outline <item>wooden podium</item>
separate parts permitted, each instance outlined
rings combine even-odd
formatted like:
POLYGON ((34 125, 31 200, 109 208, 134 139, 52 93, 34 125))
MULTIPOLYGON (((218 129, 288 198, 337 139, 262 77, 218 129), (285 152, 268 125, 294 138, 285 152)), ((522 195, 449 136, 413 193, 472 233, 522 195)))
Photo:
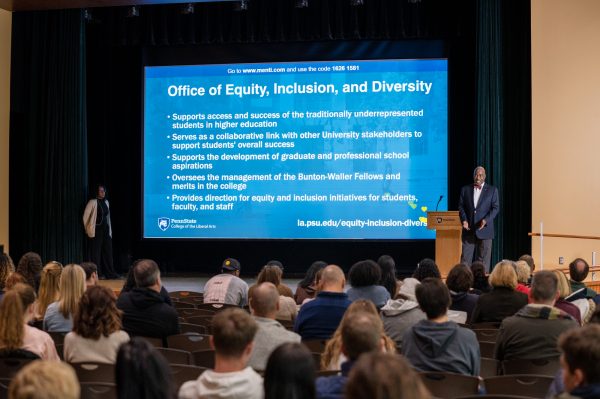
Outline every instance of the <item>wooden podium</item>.
POLYGON ((462 249, 461 235, 462 233, 462 225, 458 211, 431 211, 427 213, 427 228, 431 230, 436 230, 435 253, 435 259, 443 278, 447 276, 450 270, 455 264, 459 263, 462 249))

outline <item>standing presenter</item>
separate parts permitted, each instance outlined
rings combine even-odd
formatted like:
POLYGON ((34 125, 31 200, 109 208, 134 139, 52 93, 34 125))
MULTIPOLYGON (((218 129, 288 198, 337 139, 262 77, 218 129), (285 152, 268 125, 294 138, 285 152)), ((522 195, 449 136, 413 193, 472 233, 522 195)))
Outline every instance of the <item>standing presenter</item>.
POLYGON ((109 203, 106 197, 106 188, 102 185, 96 186, 96 198, 89 200, 85 208, 83 216, 83 222, 87 236, 89 237, 89 254, 90 260, 96 264, 98 268, 98 275, 102 278, 114 279, 119 277, 115 272, 113 266, 112 233, 109 203))
POLYGON ((499 211, 499 197, 497 188, 485 183, 486 175, 485 169, 481 166, 475 168, 473 175, 474 184, 467 185, 461 188, 458 209, 463 228, 462 231, 462 248, 461 263, 469 265, 474 261, 482 261, 488 273, 490 269, 491 252, 492 242, 494 235, 494 220, 499 211))

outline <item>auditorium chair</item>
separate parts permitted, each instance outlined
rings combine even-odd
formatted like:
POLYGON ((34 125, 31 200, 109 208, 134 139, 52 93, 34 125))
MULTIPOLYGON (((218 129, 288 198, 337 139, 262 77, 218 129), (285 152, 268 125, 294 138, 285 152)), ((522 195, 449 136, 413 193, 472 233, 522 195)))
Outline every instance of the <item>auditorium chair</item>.
POLYGON ((560 368, 560 357, 552 357, 554 358, 538 359, 520 359, 504 360, 502 364, 503 375, 522 374, 531 374, 547 376, 555 376, 560 368))
POLYGON ((183 318, 186 319, 189 317, 202 316, 208 316, 213 317, 216 312, 212 310, 208 309, 186 308, 182 308, 184 309, 178 309, 178 315, 183 318))
POLYGON ((162 338, 152 337, 139 336, 137 337, 142 338, 149 342, 149 343, 155 347, 164 347, 164 343, 162 338))
POLYGON ((491 358, 495 358, 494 350, 495 344, 495 342, 479 341, 480 351, 480 356, 482 357, 491 358))
POLYGON ((162 354, 169 363, 171 364, 194 365, 193 360, 191 352, 183 350, 170 348, 164 348, 160 347, 156 348, 158 352, 162 354))
POLYGON ((240 307, 236 305, 217 303, 200 303, 202 304, 198 304, 195 306, 199 309, 208 309, 212 310, 216 312, 223 310, 227 308, 240 308, 240 307))
POLYGON ((485 391, 489 394, 495 394, 518 395, 535 398, 545 398, 549 388, 553 381, 553 377, 537 375, 529 375, 521 374, 519 375, 508 375, 485 378, 484 381, 485 391))
POLYGON ((211 349, 206 350, 200 350, 192 352, 193 361, 196 366, 212 369, 214 368, 215 358, 215 351, 211 349))
POLYGON ((476 335, 478 341, 495 342, 496 342, 498 336, 499 330, 500 329, 472 329, 472 330, 476 335))
POLYGON ((462 396, 458 398, 454 398, 457 399, 533 399, 530 397, 524 396, 506 395, 488 394, 490 395, 487 394, 483 395, 478 395, 462 396))
POLYGON ((188 333, 192 333, 205 335, 208 334, 208 330, 205 326, 194 324, 184 322, 180 322, 180 329, 182 334, 188 333))
POLYGON ((206 350, 211 349, 209 339, 209 335, 196 334, 190 333, 181 334, 173 335, 167 337, 167 347, 169 348, 183 350, 191 352, 202 350, 206 350))
POLYGON ((62 361, 64 361, 64 344, 55 344, 55 346, 57 353, 62 361))
POLYGON ((117 394, 116 386, 114 383, 92 382, 80 382, 81 391, 80 398, 83 399, 117 399, 117 394))
POLYGON ((188 309, 193 310, 191 309, 196 309, 196 305, 194 304, 183 302, 175 301, 173 302, 173 306, 178 312, 178 313, 182 310, 188 309))
POLYGON ((199 297, 203 297, 204 294, 199 292, 191 291, 172 291, 174 292, 169 292, 169 297, 172 299, 176 300, 184 298, 199 297))
POLYGON ((205 327, 207 333, 210 334, 212 333, 212 321, 214 316, 208 316, 204 315, 206 316, 195 316, 185 317, 186 322, 190 324, 200 325, 205 327))
POLYGON ((171 367, 173 380, 177 390, 187 381, 195 380, 208 368, 190 365, 172 364, 171 367))
POLYGON ((74 369, 80 382, 96 382, 115 383, 115 365, 109 364, 90 362, 79 362, 77 363, 69 363, 74 369))
POLYGON ((500 327, 501 322, 476 322, 478 323, 473 323, 468 326, 472 329, 499 329, 500 327))
POLYGON ((481 379, 478 377, 447 372, 419 372, 418 374, 424 384, 433 396, 437 398, 455 398, 468 395, 477 395, 481 379))
POLYGON ((11 381, 11 379, 9 378, 0 378, 0 399, 6 399, 8 396, 8 388, 11 381))
POLYGON ((9 357, 0 358, 0 378, 7 378, 9 379, 13 377, 17 374, 19 370, 29 363, 33 361, 38 359, 33 358, 9 357))
POLYGON ((53 340, 56 345, 59 345, 64 344, 64 339, 66 335, 66 333, 64 332, 48 332, 48 333, 53 340))
POLYGON ((321 353, 324 351, 327 341, 328 340, 320 339, 315 339, 313 340, 303 340, 302 343, 303 344, 312 352, 316 352, 321 353))
POLYGON ((492 358, 482 357, 480 367, 480 376, 483 378, 493 377, 499 375, 500 369, 500 362, 497 360, 492 358))

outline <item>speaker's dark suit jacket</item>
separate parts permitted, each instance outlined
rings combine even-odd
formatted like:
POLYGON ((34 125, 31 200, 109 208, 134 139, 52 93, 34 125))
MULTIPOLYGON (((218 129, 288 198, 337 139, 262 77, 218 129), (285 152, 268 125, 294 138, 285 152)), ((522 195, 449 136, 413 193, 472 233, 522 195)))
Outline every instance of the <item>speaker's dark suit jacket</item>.
POLYGON ((458 208, 461 222, 466 220, 469 225, 470 231, 468 232, 463 229, 463 234, 474 233, 477 238, 482 240, 494 238, 494 220, 499 211, 499 199, 497 188, 486 183, 485 182, 476 207, 474 207, 473 193, 474 189, 473 184, 462 187, 460 195, 458 208), (486 219, 486 225, 483 229, 479 230, 479 225, 482 219, 486 219))

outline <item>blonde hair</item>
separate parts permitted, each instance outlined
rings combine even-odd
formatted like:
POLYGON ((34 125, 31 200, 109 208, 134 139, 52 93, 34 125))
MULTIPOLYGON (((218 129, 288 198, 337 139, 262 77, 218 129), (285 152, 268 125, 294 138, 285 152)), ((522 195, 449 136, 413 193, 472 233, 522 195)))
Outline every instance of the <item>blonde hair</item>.
POLYGON ((528 281, 531 274, 531 270, 529 266, 526 261, 520 260, 515 262, 516 266, 517 279, 518 283, 521 283, 526 284, 528 281))
POLYGON ((558 280, 557 289, 558 287, 559 295, 559 299, 563 299, 569 296, 572 292, 572 288, 565 273, 563 271, 559 270, 552 270, 552 271, 556 276, 558 280))
POLYGON ((78 399, 80 396, 80 386, 75 372, 71 366, 63 362, 37 360, 30 363, 20 370, 11 382, 9 386, 8 395, 8 399, 78 399))
POLYGON ((10 274, 15 271, 15 267, 13 262, 11 258, 8 254, 4 253, 0 253, 0 289, 4 289, 6 280, 10 274))
POLYGON ((513 290, 515 290, 518 284, 517 279, 516 267, 515 262, 508 260, 503 260, 498 263, 495 266, 489 277, 489 282, 491 286, 495 288, 499 287, 503 287, 510 288, 513 290))
POLYGON ((282 273, 281 268, 275 265, 267 265, 262 268, 257 278, 257 285, 260 285, 261 283, 268 282, 272 283, 276 286, 279 286, 281 283, 282 273))
POLYGON ((21 348, 23 344, 25 317, 25 313, 28 307, 34 303, 35 299, 35 293, 32 287, 26 284, 18 283, 11 289, 6 292, 0 304, 0 348, 9 350, 13 350, 21 348))
POLYGON ((376 316, 377 323, 372 327, 380 332, 381 336, 385 341, 385 349, 386 353, 396 353, 396 348, 395 343, 385 334, 383 324, 379 316, 379 314, 374 304, 368 300, 356 300, 348 307, 338 327, 334 333, 331 339, 328 340, 322 355, 321 358, 321 370, 327 370, 332 363, 337 363, 341 354, 342 338, 342 330, 350 315, 361 313, 371 314, 376 316))
POLYGON ((36 312, 38 317, 43 318, 47 308, 50 304, 58 300, 60 296, 60 279, 63 268, 62 264, 58 262, 52 261, 45 265, 42 271, 41 276, 36 312))
POLYGON ((86 283, 85 272, 81 266, 74 264, 70 264, 65 266, 60 278, 60 289, 59 310, 63 317, 67 318, 71 315, 75 314, 78 308, 79 302, 85 291, 86 287, 86 283))

